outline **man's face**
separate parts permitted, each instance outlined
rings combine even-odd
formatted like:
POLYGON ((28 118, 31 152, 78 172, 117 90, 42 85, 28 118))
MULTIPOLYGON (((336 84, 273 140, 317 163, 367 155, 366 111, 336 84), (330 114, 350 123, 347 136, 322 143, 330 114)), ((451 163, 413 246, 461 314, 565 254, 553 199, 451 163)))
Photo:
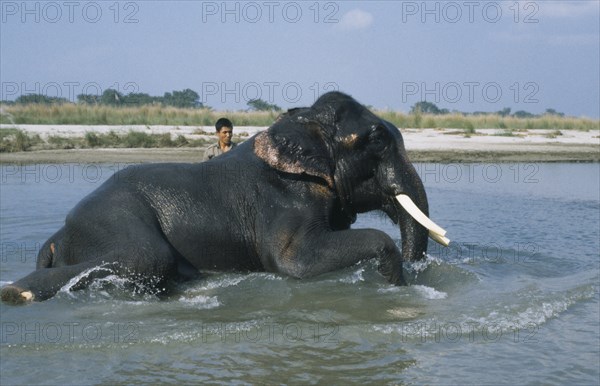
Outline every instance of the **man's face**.
POLYGON ((233 129, 225 126, 221 128, 221 129, 218 133, 219 142, 227 146, 231 144, 232 135, 233 129))

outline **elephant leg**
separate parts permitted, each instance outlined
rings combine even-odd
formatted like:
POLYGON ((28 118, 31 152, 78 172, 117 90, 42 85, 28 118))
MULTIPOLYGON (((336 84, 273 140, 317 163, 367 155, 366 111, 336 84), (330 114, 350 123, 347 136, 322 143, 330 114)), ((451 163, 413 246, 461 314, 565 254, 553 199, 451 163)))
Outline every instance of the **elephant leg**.
MULTIPOLYGON (((3 288, 0 294, 4 302, 16 304, 34 300, 44 300, 54 296, 57 292, 71 281, 69 290, 76 290, 83 289, 94 280, 113 275, 130 278, 136 283, 141 283, 155 286, 177 275, 179 256, 169 243, 161 237, 159 230, 151 230, 144 234, 138 233, 139 238, 133 242, 120 242, 114 241, 112 247, 106 245, 91 258, 89 252, 84 249, 76 252, 70 250, 62 251, 66 255, 76 254, 87 255, 89 260, 79 263, 38 269, 27 276, 3 288)), ((55 258, 61 262, 60 255, 55 258)))
POLYGON ((384 232, 372 229, 358 229, 356 230, 326 231, 313 231, 303 236, 296 236, 278 238, 284 242, 275 242, 273 250, 277 267, 280 272, 299 278, 309 277, 351 266, 362 260, 380 258, 379 272, 390 282, 397 285, 406 285, 402 272, 402 255, 393 240, 384 232))
POLYGON ((104 277, 114 272, 112 268, 114 264, 108 264, 97 261, 88 261, 79 264, 50 268, 43 268, 36 270, 27 276, 3 288, 0 293, 3 302, 14 304, 18 304, 33 300, 44 300, 53 296, 63 287, 73 279, 84 272, 90 271, 81 281, 85 281, 89 282, 95 279, 104 277))

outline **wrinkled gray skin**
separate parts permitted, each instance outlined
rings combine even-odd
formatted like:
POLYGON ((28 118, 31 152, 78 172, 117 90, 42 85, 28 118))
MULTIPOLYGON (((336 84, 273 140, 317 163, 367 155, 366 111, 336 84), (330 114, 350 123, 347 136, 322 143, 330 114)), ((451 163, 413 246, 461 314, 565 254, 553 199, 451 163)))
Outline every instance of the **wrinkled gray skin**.
POLYGON ((64 226, 48 239, 40 250, 36 271, 4 288, 1 293, 3 301, 17 303, 25 300, 20 294, 29 290, 37 301, 51 297, 74 277, 99 265, 70 289, 84 288, 92 279, 115 273, 161 288, 166 282, 190 278, 204 271, 265 271, 305 278, 347 267, 365 259, 379 258, 379 271, 391 284, 405 284, 402 273, 402 262, 422 259, 426 251, 428 232, 403 210, 393 198, 398 194, 407 193, 424 213, 428 215, 428 203, 422 182, 408 159, 399 130, 390 123, 380 119, 350 97, 337 91, 320 97, 312 107, 291 110, 266 131, 251 138, 224 155, 201 164, 148 164, 133 166, 119 172, 86 197, 68 214, 64 226), (349 229, 357 214, 382 209, 401 228, 402 251, 385 232, 373 229, 349 229))

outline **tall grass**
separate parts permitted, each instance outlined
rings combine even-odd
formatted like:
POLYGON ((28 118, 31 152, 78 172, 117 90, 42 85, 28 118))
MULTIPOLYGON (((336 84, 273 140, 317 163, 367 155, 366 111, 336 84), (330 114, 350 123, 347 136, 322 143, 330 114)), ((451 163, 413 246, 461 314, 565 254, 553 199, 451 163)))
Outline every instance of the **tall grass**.
MULTIPOLYGON (((92 125, 162 125, 185 126, 212 126, 218 118, 225 116, 232 120, 235 126, 270 126, 279 114, 275 112, 219 112, 208 109, 186 109, 153 105, 137 107, 118 107, 81 105, 77 104, 45 105, 28 104, 30 105, 3 105, 0 123, 7 124, 69 124, 92 125)), ((400 128, 447 128, 462 129, 469 133, 485 128, 515 130, 543 129, 548 130, 578 130, 587 131, 600 129, 600 121, 586 118, 576 118, 547 115, 531 118, 520 118, 495 115, 471 115, 467 116, 460 114, 432 115, 426 114, 405 114, 394 111, 375 111, 379 116, 393 123, 400 128)))
POLYGON ((278 114, 274 112, 218 112, 207 109, 188 109, 171 107, 155 106, 128 107, 95 106, 74 104, 52 105, 42 105, 30 104, 24 105, 2 106, 3 113, 0 117, 0 123, 7 124, 68 124, 91 125, 167 125, 190 126, 212 126, 219 117, 226 116, 233 121, 236 126, 269 126, 276 118, 278 114))
POLYGON ((173 139, 170 133, 156 134, 149 134, 144 132, 134 131, 130 131, 125 134, 118 134, 112 131, 106 134, 101 134, 93 132, 86 132, 83 137, 71 137, 49 136, 45 142, 38 134, 30 135, 21 130, 10 128, 7 129, 3 128, 0 131, 0 153, 7 152, 17 152, 31 150, 67 149, 106 148, 157 148, 180 147, 203 147, 212 142, 211 140, 201 139, 188 139, 182 135, 178 135, 173 139))
POLYGON ((549 130, 578 130, 583 131, 596 130, 600 130, 600 120, 595 120, 584 118, 563 117, 547 115, 530 118, 507 117, 495 114, 485 115, 470 115, 466 116, 461 114, 432 115, 430 114, 404 114, 392 111, 374 111, 378 116, 391 122, 400 128, 444 128, 463 129, 467 132, 473 132, 477 129, 491 129, 526 130, 540 129, 549 130))

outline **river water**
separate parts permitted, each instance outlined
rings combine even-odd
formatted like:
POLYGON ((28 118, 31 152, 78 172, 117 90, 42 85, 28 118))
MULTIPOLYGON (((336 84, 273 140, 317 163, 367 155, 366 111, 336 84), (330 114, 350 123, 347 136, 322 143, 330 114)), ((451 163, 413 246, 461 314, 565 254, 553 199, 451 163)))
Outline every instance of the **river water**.
MULTIPOLYGON (((416 164, 428 192, 432 219, 446 229, 453 242, 448 249, 430 244, 428 260, 405 267, 411 286, 392 287, 378 275, 375 262, 367 262, 310 280, 300 281, 270 273, 218 274, 183 285, 166 298, 134 293, 119 278, 110 277, 81 292, 62 291, 50 301, 17 307, 1 304, 0 384, 151 384, 155 383, 354 384, 598 384, 600 380, 599 282, 600 220, 600 164, 416 164)), ((34 270, 37 249, 62 224, 69 209, 123 165, 62 165, 1 166, 1 244, 0 285, 9 283, 34 270)), ((399 231, 380 214, 361 215, 354 227, 373 227, 391 234, 399 243, 399 231)))

